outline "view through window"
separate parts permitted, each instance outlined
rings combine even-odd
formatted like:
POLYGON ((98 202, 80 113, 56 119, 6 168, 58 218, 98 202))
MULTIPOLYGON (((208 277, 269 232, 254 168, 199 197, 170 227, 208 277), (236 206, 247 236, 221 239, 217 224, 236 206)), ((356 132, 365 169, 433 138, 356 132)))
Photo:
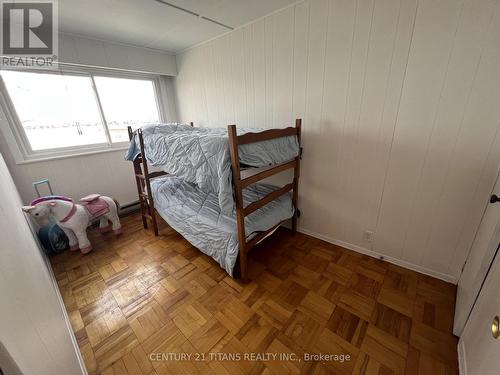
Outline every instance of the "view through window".
POLYGON ((134 129, 143 125, 160 121, 154 83, 151 79, 135 79, 100 76, 92 76, 88 74, 60 74, 17 71, 2 71, 1 75, 31 150, 36 152, 46 150, 123 142, 128 140, 127 126, 131 125, 134 129), (91 80, 94 79, 96 92, 91 80))
POLYGON ((139 127, 149 123, 159 122, 159 118, 153 81, 95 76, 95 81, 100 100, 104 111, 104 115, 109 129, 112 142, 122 142, 128 140, 127 126, 131 126, 134 130, 139 127))

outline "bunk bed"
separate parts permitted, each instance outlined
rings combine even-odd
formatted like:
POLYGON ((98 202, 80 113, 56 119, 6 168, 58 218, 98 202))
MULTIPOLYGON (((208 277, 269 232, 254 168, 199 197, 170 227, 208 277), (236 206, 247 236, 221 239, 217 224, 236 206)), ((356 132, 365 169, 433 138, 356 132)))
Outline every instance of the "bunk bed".
POLYGON ((299 212, 297 208, 301 149, 301 120, 297 119, 294 127, 264 130, 254 129, 237 129, 235 125, 228 125, 227 130, 200 128, 194 128, 192 124, 156 124, 133 131, 128 127, 130 143, 126 159, 132 161, 144 228, 151 222, 155 236, 159 234, 156 212, 172 227, 196 247, 213 258, 232 276, 239 258, 240 278, 247 282, 247 254, 257 244, 276 230, 282 224, 291 218, 292 232, 296 231, 299 212), (293 169, 293 181, 282 187, 271 186, 260 181, 289 169, 293 169), (259 168, 257 172, 243 178, 242 171, 259 168), (149 172, 151 164, 163 170, 149 172))

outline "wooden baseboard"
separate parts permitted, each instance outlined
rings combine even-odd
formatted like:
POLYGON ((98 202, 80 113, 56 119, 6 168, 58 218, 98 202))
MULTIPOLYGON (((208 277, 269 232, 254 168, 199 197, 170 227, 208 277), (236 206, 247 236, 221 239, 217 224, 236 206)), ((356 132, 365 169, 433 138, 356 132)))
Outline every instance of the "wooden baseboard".
POLYGON ((456 277, 451 275, 445 274, 399 259, 387 256, 378 252, 339 240, 299 227, 298 230, 300 232, 325 241, 345 248, 354 251, 376 258, 381 259, 402 267, 421 273, 425 274, 450 283, 457 284, 458 281, 456 277))
POLYGON ((465 347, 463 343, 463 340, 459 340, 457 347, 458 356, 459 374, 462 375, 467 375, 466 356, 465 347))
POLYGON ((69 317, 62 297, 60 291, 57 281, 50 262, 48 258, 42 250, 40 249, 42 255, 45 263, 56 294, 59 301, 62 313, 75 351, 77 358, 79 364, 81 369, 82 375, 88 375, 84 360, 80 351, 79 346, 72 327, 71 322, 69 317))

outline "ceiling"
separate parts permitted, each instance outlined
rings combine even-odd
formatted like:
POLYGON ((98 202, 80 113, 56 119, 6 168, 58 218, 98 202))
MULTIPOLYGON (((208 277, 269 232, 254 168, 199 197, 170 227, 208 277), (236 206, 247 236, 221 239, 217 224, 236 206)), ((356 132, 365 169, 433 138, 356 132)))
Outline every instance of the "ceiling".
POLYGON ((84 0, 59 0, 59 30, 63 32, 120 43, 158 49, 169 52, 175 53, 243 25, 296 2, 296 0, 84 0), (184 11, 175 7, 182 8, 190 12, 184 11))

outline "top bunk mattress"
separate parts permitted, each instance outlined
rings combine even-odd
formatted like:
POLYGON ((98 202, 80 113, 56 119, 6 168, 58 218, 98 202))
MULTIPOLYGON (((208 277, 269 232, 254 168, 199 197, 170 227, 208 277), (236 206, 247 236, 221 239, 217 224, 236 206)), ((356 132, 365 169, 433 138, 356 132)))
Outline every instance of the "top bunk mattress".
MULTIPOLYGON (((239 250, 236 219, 235 214, 225 215, 221 212, 216 194, 201 191, 192 184, 173 176, 156 178, 151 181, 151 187, 156 209, 165 221, 196 247, 213 258, 232 276, 239 250)), ((244 218, 247 241, 258 233, 273 227, 282 221, 292 217, 294 212, 290 193, 283 195, 244 218)), ((275 186, 264 184, 255 184, 243 190, 243 197, 245 206, 252 202, 260 199, 277 188, 275 186)))
MULTIPOLYGON (((232 185, 231 167, 227 128, 198 128, 183 124, 155 124, 142 127, 146 158, 149 163, 162 169, 170 174, 177 176, 189 182, 196 184, 199 189, 217 194, 222 213, 231 214, 234 208, 232 192, 232 185)), ((300 148, 296 136, 288 136, 239 146, 240 163, 250 167, 263 167, 286 162, 293 159, 299 155, 300 148)), ((140 154, 140 145, 136 133, 130 143, 125 159, 132 161, 140 154)), ((265 130, 253 128, 242 128, 237 130, 237 135, 265 130)))

